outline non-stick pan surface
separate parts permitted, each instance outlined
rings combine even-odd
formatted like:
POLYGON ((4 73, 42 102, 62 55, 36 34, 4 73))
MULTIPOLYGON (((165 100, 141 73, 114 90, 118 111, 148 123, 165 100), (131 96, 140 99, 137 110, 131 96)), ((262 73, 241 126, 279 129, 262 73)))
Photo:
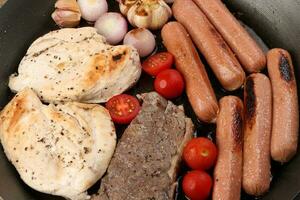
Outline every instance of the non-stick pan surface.
MULTIPOLYGON (((9 0, 0 10, 0 108, 3 108, 12 96, 7 86, 8 77, 11 73, 15 72, 20 61, 24 55, 29 45, 38 37, 48 32, 57 28, 50 17, 55 0, 9 0)), ((300 72, 300 0, 226 0, 225 2, 238 18, 255 30, 258 35, 264 40, 268 47, 272 48, 277 47, 285 48, 292 54, 299 88, 300 72)), ((273 179, 271 189, 262 199, 277 200, 283 200, 298 199, 297 195, 300 190, 300 152, 292 161, 287 164, 282 166, 278 163, 273 163, 272 168, 273 179)), ((63 198, 43 194, 35 191, 23 183, 15 169, 6 158, 1 146, 0 151, 0 196, 7 200, 58 200, 63 198)), ((197 121, 187 101, 185 96, 175 100, 175 104, 184 104, 186 108, 186 114, 192 118, 197 127, 197 135, 203 135, 208 134, 213 137, 215 127, 212 125, 204 125, 197 121)), ((139 84, 129 92, 134 93, 146 92, 152 90, 152 78, 143 75, 139 84)), ((209 69, 207 69, 218 98, 229 93, 223 91, 209 69)), ((118 10, 115 0, 108 0, 110 6, 110 10, 118 10)), ((179 187, 179 194, 177 199, 185 199, 179 187)), ((242 199, 246 200, 255 199, 243 194, 242 199)), ((158 47, 162 48, 161 42, 159 37, 157 37, 158 47)), ((241 91, 237 91, 233 94, 241 95, 241 91)), ((125 127, 118 127, 122 131, 125 127)))

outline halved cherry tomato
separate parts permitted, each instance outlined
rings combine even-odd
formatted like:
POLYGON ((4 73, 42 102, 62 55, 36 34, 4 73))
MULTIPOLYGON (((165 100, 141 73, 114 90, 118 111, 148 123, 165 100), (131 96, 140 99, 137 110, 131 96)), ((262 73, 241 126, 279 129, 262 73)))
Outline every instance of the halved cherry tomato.
POLYGON ((157 92, 164 97, 168 99, 176 98, 177 97, 181 95, 184 89, 184 81, 182 76, 177 70, 173 69, 168 69, 159 73, 156 78, 154 82, 154 87, 157 92))
POLYGON ((125 94, 121 94, 113 97, 106 103, 106 107, 108 110, 114 122, 120 124, 127 124, 131 122, 137 115, 140 110, 140 106, 139 102, 136 97, 129 95, 125 94))
POLYGON ((142 65, 143 70, 147 73, 152 76, 156 76, 162 71, 166 69, 168 69, 172 67, 174 60, 173 55, 167 52, 162 52, 151 56, 144 61, 142 65))
POLYGON ((208 198, 210 194, 213 182, 211 177, 210 176, 210 175, 203 171, 197 170, 193 171, 191 171, 186 174, 183 178, 182 186, 185 194, 190 200, 204 200, 208 198))
POLYGON ((207 138, 201 137, 197 138, 194 138, 188 142, 186 146, 184 148, 183 154, 183 158, 189 167, 196 170, 206 170, 210 168, 215 164, 217 157, 217 148, 213 142, 207 138))

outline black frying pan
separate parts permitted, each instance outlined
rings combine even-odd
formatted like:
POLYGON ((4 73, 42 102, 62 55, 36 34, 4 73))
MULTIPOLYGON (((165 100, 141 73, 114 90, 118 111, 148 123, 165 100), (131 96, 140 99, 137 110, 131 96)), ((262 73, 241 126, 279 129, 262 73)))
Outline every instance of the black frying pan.
MULTIPOLYGON (((20 61, 24 55, 29 45, 38 37, 48 32, 57 28, 50 17, 55 0, 8 0, 7 4, 0 9, 0 108, 3 108, 12 96, 7 86, 8 77, 11 73, 15 72, 20 61)), ((285 48, 292 54, 298 80, 298 87, 299 89, 300 73, 300 0, 225 0, 225 2, 232 11, 244 22, 256 31, 270 48, 278 47, 285 48)), ((273 179, 270 192, 260 199, 281 200, 300 199, 297 195, 300 190, 300 153, 292 161, 283 166, 277 163, 272 163, 272 169, 273 179)), ((63 198, 43 194, 35 191, 23 183, 13 166, 9 163, 4 154, 2 148, 0 148, 0 195, 6 200, 58 200, 63 198)), ((199 135, 205 133, 209 135, 213 135, 215 126, 211 125, 205 125, 197 121, 192 110, 186 100, 186 96, 175 100, 175 103, 185 105, 187 115, 193 118, 199 135)), ((143 75, 139 84, 129 92, 136 93, 151 91, 152 82, 151 78, 143 75)), ((224 92, 209 69, 207 69, 218 98, 229 93, 224 92)), ((110 10, 118 10, 115 0, 108 0, 110 6, 110 10)), ((179 187, 178 199, 185 199, 179 187)), ((249 200, 255 198, 243 194, 242 199, 249 200)), ((160 49, 163 48, 158 37, 157 39, 160 49)), ((237 91, 233 93, 240 96, 242 91, 237 91)), ((96 191, 99 184, 92 189, 96 191)), ((121 131, 125 127, 118 127, 121 131)))

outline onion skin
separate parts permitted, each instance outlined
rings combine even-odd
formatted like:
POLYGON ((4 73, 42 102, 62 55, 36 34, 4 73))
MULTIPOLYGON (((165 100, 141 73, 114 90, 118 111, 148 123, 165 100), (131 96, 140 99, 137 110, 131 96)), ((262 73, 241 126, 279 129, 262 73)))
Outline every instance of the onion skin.
POLYGON ((148 29, 142 28, 138 28, 132 30, 125 35, 124 41, 123 43, 127 45, 131 45, 135 47, 138 50, 140 57, 145 57, 152 53, 155 48, 156 45, 154 36, 148 29))
POLYGON ((82 18, 89 22, 94 22, 102 15, 108 11, 108 5, 106 0, 78 0, 78 4, 80 8, 81 12, 82 18))
POLYGON ((103 14, 95 23, 95 27, 97 30, 97 32, 105 37, 108 43, 113 45, 117 44, 122 41, 124 37, 127 32, 128 26, 126 19, 119 13, 111 12, 103 14))

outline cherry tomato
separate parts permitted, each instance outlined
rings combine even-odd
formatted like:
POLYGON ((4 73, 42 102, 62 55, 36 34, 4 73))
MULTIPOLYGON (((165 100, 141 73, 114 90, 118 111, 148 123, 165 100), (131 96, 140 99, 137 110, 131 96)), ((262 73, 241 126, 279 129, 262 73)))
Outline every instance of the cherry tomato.
POLYGON ((188 143, 185 147, 183 153, 183 157, 188 166, 193 169, 198 170, 206 170, 210 168, 215 164, 217 156, 217 148, 214 143, 210 140, 206 138, 202 137, 198 137, 200 138, 194 138, 188 142, 188 143))
POLYGON ((210 175, 203 171, 198 170, 194 170, 187 173, 183 178, 182 186, 185 194, 191 200, 204 200, 208 198, 209 197, 213 182, 211 177, 210 176, 210 175))
POLYGON ((164 97, 168 99, 176 98, 177 97, 181 95, 184 89, 184 81, 182 76, 177 70, 173 69, 168 69, 159 73, 156 78, 154 82, 154 87, 157 92, 164 97))
POLYGON ((151 56, 144 61, 142 65, 143 70, 147 73, 152 76, 156 76, 162 71, 166 69, 168 69, 172 67, 174 60, 173 55, 167 52, 162 52, 151 56))
POLYGON ((120 124, 127 124, 131 122, 137 115, 140 110, 140 106, 139 102, 136 97, 134 97, 130 95, 125 94, 121 94, 113 97, 106 103, 106 107, 108 110, 114 122, 120 124))

